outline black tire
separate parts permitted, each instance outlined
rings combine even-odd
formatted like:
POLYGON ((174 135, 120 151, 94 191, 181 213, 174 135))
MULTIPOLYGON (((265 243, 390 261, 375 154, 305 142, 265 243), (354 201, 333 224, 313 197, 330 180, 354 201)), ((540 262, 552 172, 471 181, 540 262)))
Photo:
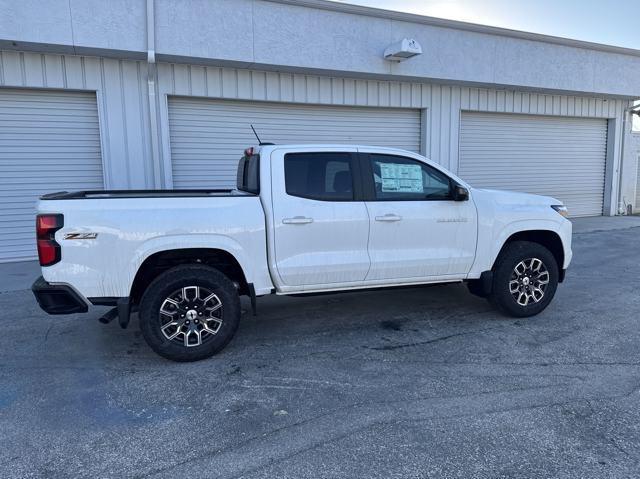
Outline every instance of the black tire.
POLYGON ((492 291, 488 298, 491 303, 505 314, 515 317, 529 317, 540 313, 547 307, 553 298, 557 288, 559 277, 558 265, 554 256, 548 249, 537 243, 522 241, 516 241, 505 246, 497 259, 493 269, 493 276, 492 291), (522 276, 518 276, 513 270, 524 261, 524 265, 531 264, 526 261, 534 258, 540 260, 548 273, 548 282, 545 286, 537 282, 540 276, 526 267, 522 276), (544 286, 543 295, 537 301, 531 298, 533 291, 527 290, 524 281, 528 284, 537 284, 540 289, 544 286), (509 290, 511 281, 518 281, 519 290, 513 293, 509 290), (523 306, 519 301, 529 303, 523 306))
POLYGON ((171 269, 158 276, 147 288, 141 300, 139 314, 141 331, 146 342, 160 356, 174 361, 187 362, 202 360, 210 357, 224 348, 233 337, 239 325, 241 310, 239 296, 234 284, 223 274, 214 268, 198 265, 183 265, 171 269), (215 313, 204 311, 208 308, 202 305, 198 313, 196 293, 206 290, 210 294, 215 294, 215 307, 220 301, 221 305, 215 313), (166 302, 174 292, 187 287, 197 287, 201 289, 189 289, 187 297, 191 295, 193 299, 182 299, 178 307, 166 302), (186 308, 197 308, 193 311, 201 316, 194 318, 190 326, 184 325, 185 319, 180 319, 181 313, 191 317, 194 313, 184 313, 186 308), (171 316, 159 313, 162 306, 175 308, 175 314, 171 316), (174 321, 182 326, 171 326, 165 336, 161 328, 167 323, 174 321), (194 323, 199 323, 198 328, 203 328, 205 323, 208 328, 216 333, 211 333, 198 329, 199 333, 188 329, 196 327, 194 323), (171 340, 167 338, 181 328, 189 333, 177 332, 177 337, 171 340), (204 322, 200 313, 203 311, 212 319, 204 322), (201 345, 185 345, 184 342, 196 342, 199 338, 201 345))

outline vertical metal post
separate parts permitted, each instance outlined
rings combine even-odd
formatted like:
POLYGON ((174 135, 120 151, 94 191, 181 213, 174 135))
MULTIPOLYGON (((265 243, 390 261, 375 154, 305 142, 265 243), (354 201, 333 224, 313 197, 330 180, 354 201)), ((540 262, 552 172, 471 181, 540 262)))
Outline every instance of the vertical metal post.
POLYGON ((150 129, 151 131, 150 139, 152 151, 152 158, 154 177, 154 188, 161 188, 165 187, 163 180, 164 176, 162 172, 162 160, 160 157, 160 140, 158 132, 158 119, 157 114, 158 110, 157 97, 157 68, 155 56, 155 0, 147 0, 146 5, 147 54, 147 73, 150 129))

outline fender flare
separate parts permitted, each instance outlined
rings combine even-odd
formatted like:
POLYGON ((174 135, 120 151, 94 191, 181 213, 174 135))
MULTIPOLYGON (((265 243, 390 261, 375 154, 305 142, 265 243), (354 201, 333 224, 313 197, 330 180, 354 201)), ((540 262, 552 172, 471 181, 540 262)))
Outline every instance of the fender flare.
MULTIPOLYGON (((538 220, 520 220, 508 223, 504 226, 494 238, 492 242, 492 248, 486 263, 481 271, 491 270, 499 254, 509 238, 515 234, 531 231, 547 231, 556 234, 562 243, 564 251, 568 246, 564 244, 564 240, 562 236, 558 231, 558 223, 551 220, 540 219, 538 220)), ((561 269, 563 265, 559 265, 561 269)))
POLYGON ((254 274, 252 264, 245 251, 237 241, 225 235, 213 234, 183 234, 179 235, 169 235, 150 239, 141 244, 134 253, 127 272, 127 290, 131 291, 132 285, 137 273, 142 265, 148 258, 157 253, 168 251, 184 249, 214 249, 221 250, 231 255, 239 264, 244 274, 247 283, 252 283, 254 274))

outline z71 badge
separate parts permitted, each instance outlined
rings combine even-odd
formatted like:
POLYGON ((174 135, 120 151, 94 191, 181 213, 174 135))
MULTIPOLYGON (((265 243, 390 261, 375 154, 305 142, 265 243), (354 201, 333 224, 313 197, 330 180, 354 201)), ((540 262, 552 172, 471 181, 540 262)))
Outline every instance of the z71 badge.
POLYGON ((67 233, 64 237, 65 240, 77 240, 96 239, 98 235, 97 233, 67 233))

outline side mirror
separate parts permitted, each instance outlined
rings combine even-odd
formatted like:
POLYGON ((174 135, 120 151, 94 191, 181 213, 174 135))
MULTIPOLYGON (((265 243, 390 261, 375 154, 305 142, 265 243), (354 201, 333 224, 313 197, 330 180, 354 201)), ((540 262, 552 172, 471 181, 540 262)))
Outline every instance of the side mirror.
POLYGON ((454 185, 453 190, 453 200, 456 201, 468 201, 469 199, 469 191, 465 188, 462 186, 458 185, 454 185))

